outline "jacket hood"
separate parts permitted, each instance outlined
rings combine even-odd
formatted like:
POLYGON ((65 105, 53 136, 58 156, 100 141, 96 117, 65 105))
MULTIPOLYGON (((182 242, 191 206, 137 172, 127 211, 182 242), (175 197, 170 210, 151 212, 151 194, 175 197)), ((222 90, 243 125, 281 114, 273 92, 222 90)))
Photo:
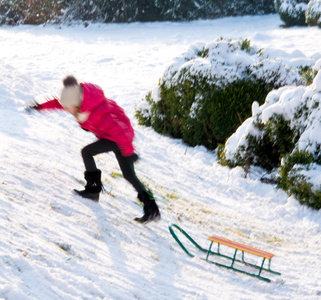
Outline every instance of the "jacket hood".
POLYGON ((81 112, 85 112, 94 110, 95 108, 105 102, 106 102, 106 98, 102 89, 98 86, 94 84, 88 83, 79 83, 82 87, 83 91, 83 95, 82 102, 80 109, 81 112))

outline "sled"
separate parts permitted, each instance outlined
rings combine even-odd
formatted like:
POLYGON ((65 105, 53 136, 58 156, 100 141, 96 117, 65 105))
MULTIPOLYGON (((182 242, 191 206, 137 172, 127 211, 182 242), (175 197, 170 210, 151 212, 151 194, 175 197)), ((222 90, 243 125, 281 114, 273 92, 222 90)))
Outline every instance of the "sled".
POLYGON ((211 236, 207 239, 211 242, 207 249, 200 246, 195 240, 176 224, 171 224, 169 228, 170 233, 185 253, 191 257, 195 256, 187 250, 187 249, 183 244, 174 231, 176 229, 187 238, 187 240, 193 244, 200 251, 205 253, 205 258, 201 258, 204 260, 215 265, 248 275, 268 282, 272 281, 270 279, 262 276, 262 271, 272 273, 277 275, 281 275, 281 273, 271 270, 271 261, 274 256, 274 254, 265 251, 246 245, 227 239, 223 237, 215 236, 211 236), (259 265, 251 263, 245 260, 245 253, 246 253, 252 256, 257 256, 263 259, 259 265), (234 253, 232 256, 227 255, 222 253, 221 245, 223 245, 233 249, 234 253), (255 269, 257 272, 250 272, 241 269, 238 265, 248 266, 255 269), (213 257, 217 257, 225 261, 227 260, 228 263, 224 263, 215 261, 209 259, 213 257), (215 251, 212 250, 214 242, 217 246, 217 250, 215 251), (268 261, 268 266, 264 267, 265 261, 268 261), (241 258, 239 258, 238 252, 241 253, 241 258))

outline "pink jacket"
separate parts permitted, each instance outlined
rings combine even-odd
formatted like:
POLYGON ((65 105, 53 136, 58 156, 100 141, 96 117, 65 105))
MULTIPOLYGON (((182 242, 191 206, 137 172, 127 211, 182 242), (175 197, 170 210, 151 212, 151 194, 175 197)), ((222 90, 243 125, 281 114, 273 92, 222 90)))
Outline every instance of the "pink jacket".
MULTIPOLYGON (((123 156, 129 156, 134 153, 133 141, 134 137, 134 131, 129 119, 125 114, 123 109, 117 105, 117 103, 113 100, 106 98, 103 91, 99 86, 89 83, 81 83, 83 90, 83 98, 79 113, 86 116, 84 122, 78 121, 79 125, 84 129, 90 131, 96 135, 98 139, 107 139, 115 142, 119 148, 123 156)), ((53 99, 40 105, 39 110, 51 109, 64 109, 59 102, 58 99, 53 99)))

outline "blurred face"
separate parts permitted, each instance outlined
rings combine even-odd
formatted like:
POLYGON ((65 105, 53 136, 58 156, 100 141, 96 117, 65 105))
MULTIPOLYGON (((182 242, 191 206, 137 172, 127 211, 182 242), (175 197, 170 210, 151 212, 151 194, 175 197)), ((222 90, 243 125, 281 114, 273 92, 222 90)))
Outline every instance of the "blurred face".
POLYGON ((70 107, 65 107, 64 109, 70 113, 75 117, 77 116, 79 109, 78 107, 74 106, 70 107))

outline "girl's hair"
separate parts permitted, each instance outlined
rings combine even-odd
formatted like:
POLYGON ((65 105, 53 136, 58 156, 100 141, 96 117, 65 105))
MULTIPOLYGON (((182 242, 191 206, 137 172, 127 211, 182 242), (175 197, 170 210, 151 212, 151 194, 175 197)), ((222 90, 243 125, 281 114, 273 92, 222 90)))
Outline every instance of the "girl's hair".
POLYGON ((70 75, 66 77, 63 81, 64 88, 65 87, 70 87, 68 86, 78 85, 78 81, 77 80, 74 76, 70 75))

